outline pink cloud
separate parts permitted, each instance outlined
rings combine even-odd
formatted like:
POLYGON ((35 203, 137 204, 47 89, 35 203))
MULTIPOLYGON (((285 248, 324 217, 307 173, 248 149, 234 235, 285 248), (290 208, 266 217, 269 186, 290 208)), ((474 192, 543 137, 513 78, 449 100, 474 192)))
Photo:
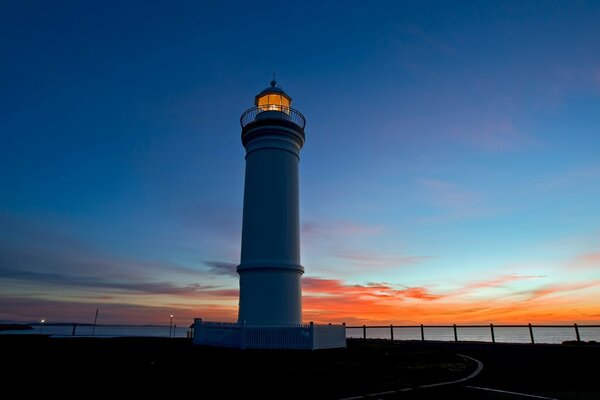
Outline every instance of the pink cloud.
POLYGON ((596 267, 600 266, 600 252, 596 252, 590 253, 583 254, 577 257, 574 261, 574 265, 577 266, 587 268, 592 267, 596 267))
POLYGON ((507 275, 503 275, 488 279, 474 282, 468 284, 461 289, 461 292, 465 293, 484 288, 490 288, 503 287, 512 282, 526 280, 545 278, 545 276, 541 275, 527 275, 509 274, 507 275))
POLYGON ((380 253, 357 251, 337 251, 335 254, 336 257, 343 259, 362 266, 381 267, 390 267, 412 265, 420 263, 429 258, 428 256, 420 256, 400 255, 380 253))
MULTIPOLYGON (((346 271, 367 266, 373 268, 385 268, 419 263, 428 257, 363 250, 365 243, 371 243, 372 239, 380 236, 385 230, 385 226, 364 224, 345 220, 310 222, 302 224, 302 238, 310 252, 317 252, 341 260, 346 271)), ((341 263, 336 261, 333 268, 341 263)))
POLYGON ((339 221, 313 222, 307 222, 302 224, 301 231, 302 235, 306 237, 323 236, 331 237, 348 236, 372 236, 377 235, 383 232, 384 228, 383 226, 362 224, 351 221, 343 220, 337 220, 339 221))
POLYGON ((541 183, 541 188, 554 190, 561 189, 578 190, 593 189, 596 187, 596 183, 600 177, 600 165, 589 164, 587 165, 580 165, 563 171, 558 173, 541 183))
POLYGON ((366 285, 346 284, 342 281, 337 279, 327 279, 315 277, 306 277, 302 279, 302 284, 304 292, 314 295, 325 296, 359 296, 363 295, 377 297, 393 295, 395 291, 390 285, 379 283, 371 283, 366 285))
POLYGON ((530 300, 536 300, 541 297, 550 296, 592 288, 600 286, 600 280, 591 280, 591 281, 572 283, 558 284, 546 285, 539 288, 531 291, 531 295, 530 300))
POLYGON ((97 303, 32 299, 9 297, 0 297, 0 301, 3 306, 0 310, 0 320, 36 322, 43 318, 50 323, 64 322, 85 323, 91 323, 96 309, 99 308, 99 315, 98 322, 102 324, 158 324, 165 325, 169 323, 167 316, 171 314, 175 315, 174 322, 180 326, 188 326, 197 316, 209 320, 222 320, 233 321, 237 316, 237 307, 217 304, 199 306, 189 305, 172 305, 153 306, 122 303, 108 303, 101 304, 97 303))
POLYGON ((460 185, 449 182, 442 181, 431 179, 417 179, 417 183, 422 187, 428 190, 431 195, 431 201, 434 205, 445 208, 461 209, 467 207, 471 207, 477 204, 480 200, 478 195, 460 185))
POLYGON ((460 142, 486 152, 501 152, 514 151, 539 144, 540 140, 524 131, 517 124, 519 117, 518 100, 508 94, 499 99, 492 100, 487 104, 476 104, 470 105, 462 103, 466 100, 459 98, 451 102, 446 117, 447 133, 453 142, 460 142))
POLYGON ((531 139, 526 135, 517 131, 512 121, 508 119, 500 119, 488 121, 470 131, 465 131, 457 135, 476 146, 485 150, 500 151, 514 150, 521 147, 526 144, 531 143, 531 139))
POLYGON ((206 290, 201 293, 200 296, 196 296, 197 299, 205 298, 210 297, 221 299, 238 299, 239 295, 239 289, 215 289, 211 290, 206 290))
POLYGON ((416 180, 422 191, 422 195, 425 201, 435 208, 442 210, 444 213, 440 215, 434 215, 425 219, 425 222, 446 222, 459 219, 473 218, 497 213, 499 211, 490 206, 490 201, 486 201, 481 194, 456 183, 426 178, 421 178, 416 180))
POLYGON ((341 292, 345 288, 341 280, 333 279, 328 279, 312 277, 304 277, 302 280, 302 285, 303 291, 310 293, 328 293, 328 294, 341 292))

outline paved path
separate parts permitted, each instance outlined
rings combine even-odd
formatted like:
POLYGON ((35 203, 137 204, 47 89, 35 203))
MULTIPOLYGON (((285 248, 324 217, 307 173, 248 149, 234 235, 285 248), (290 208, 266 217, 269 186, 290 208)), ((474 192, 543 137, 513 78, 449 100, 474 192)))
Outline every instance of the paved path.
POLYGON ((397 399, 510 399, 516 400, 553 399, 600 399, 600 346, 535 345, 525 344, 435 343, 406 343, 398 342, 398 346, 423 346, 451 350, 480 360, 484 366, 482 371, 474 379, 450 385, 421 388, 394 393, 380 394, 366 398, 397 399))

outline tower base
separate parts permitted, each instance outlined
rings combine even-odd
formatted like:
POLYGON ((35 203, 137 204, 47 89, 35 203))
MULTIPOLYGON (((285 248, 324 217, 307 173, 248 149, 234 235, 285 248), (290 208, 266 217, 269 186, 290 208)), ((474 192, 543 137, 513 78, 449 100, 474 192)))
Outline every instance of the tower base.
POLYGON ((311 350, 333 348, 346 348, 346 338, 345 325, 316 325, 312 323, 308 324, 262 326, 243 325, 236 323, 205 322, 198 318, 194 320, 193 343, 197 345, 246 349, 271 349, 294 350, 311 350))

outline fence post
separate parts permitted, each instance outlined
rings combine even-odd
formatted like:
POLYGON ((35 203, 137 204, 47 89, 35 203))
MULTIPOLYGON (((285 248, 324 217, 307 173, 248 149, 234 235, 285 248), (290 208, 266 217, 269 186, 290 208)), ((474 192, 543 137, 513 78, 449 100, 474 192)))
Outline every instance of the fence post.
POLYGON ((72 336, 75 336, 77 324, 75 322, 73 325, 72 332, 72 336))
POLYGON ((421 340, 424 341, 425 341, 424 331, 424 327, 422 323, 420 326, 421 334, 421 340))
POLYGON ((495 339, 494 328, 492 323, 490 323, 490 327, 492 343, 495 343, 495 339))
POLYGON ((363 325, 363 339, 366 339, 367 338, 366 333, 366 325, 363 325))
POLYGON ((532 326, 531 322, 530 324, 529 322, 528 326, 531 339, 531 343, 534 344, 535 344, 534 336, 532 326))
POLYGON ((245 319, 242 324, 241 331, 241 348, 243 351, 246 347, 246 334, 245 323, 245 319))
POLYGON ((454 336, 455 342, 459 341, 458 340, 457 333, 457 328, 456 324, 453 324, 454 336))
POLYGON ((580 343, 581 341, 579 330, 577 323, 574 324, 574 325, 576 336, 577 342, 580 343))
POLYGON ((390 335, 391 341, 394 341, 394 335, 393 328, 393 324, 390 324, 390 335))

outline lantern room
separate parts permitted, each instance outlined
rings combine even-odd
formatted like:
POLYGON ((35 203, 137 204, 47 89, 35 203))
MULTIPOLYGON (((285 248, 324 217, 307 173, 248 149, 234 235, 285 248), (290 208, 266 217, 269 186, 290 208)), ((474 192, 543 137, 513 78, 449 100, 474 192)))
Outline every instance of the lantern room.
POLYGON ((255 106, 264 111, 280 111, 289 114, 290 110, 291 98, 278 86, 276 81, 272 79, 271 86, 265 89, 258 94, 255 99, 255 106))

